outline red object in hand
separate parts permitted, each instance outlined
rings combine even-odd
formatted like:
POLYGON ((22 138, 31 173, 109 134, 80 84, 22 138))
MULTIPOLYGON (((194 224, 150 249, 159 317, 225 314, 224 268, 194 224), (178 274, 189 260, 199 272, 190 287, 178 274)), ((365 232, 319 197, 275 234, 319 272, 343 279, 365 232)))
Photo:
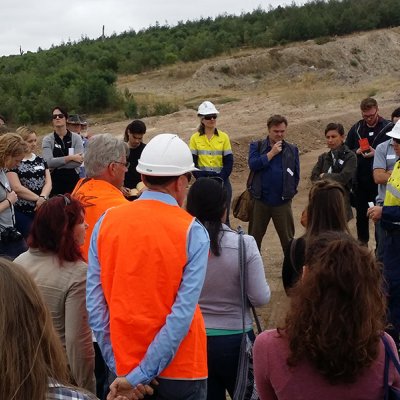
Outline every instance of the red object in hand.
POLYGON ((363 138, 358 140, 361 152, 369 152, 370 148, 370 146, 369 142, 367 138, 363 138))

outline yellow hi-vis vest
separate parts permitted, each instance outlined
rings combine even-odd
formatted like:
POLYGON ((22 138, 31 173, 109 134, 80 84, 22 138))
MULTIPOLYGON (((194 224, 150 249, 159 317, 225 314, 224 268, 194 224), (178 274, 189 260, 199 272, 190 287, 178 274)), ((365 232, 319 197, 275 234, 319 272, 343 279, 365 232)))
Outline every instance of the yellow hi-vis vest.
POLYGON ((385 198, 384 202, 384 206, 400 206, 400 160, 395 164, 391 175, 387 183, 385 198))

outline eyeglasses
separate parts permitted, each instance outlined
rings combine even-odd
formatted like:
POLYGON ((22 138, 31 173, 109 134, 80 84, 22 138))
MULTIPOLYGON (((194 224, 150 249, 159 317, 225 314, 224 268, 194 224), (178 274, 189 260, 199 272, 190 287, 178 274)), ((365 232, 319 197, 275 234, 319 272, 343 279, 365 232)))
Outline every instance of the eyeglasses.
POLYGON ((216 182, 221 185, 222 188, 224 185, 224 181, 221 177, 215 176, 210 176, 212 177, 208 177, 205 179, 210 179, 215 181, 216 182))
POLYGON ((113 161, 113 163, 115 163, 123 165, 127 168, 129 168, 130 164, 130 162, 125 162, 113 161))
POLYGON ((60 113, 58 114, 54 114, 52 115, 52 119, 54 120, 58 118, 59 119, 63 119, 65 117, 64 114, 60 113))
POLYGON ((64 205, 67 206, 71 204, 71 202, 70 198, 69 198, 66 196, 62 194, 59 194, 55 197, 60 197, 64 199, 64 205))
POLYGON ((217 119, 217 115, 215 114, 211 114, 213 115, 205 115, 203 118, 206 120, 210 120, 214 119, 215 120, 217 119))
POLYGON ((183 175, 187 178, 189 184, 192 178, 192 174, 190 172, 183 175))
POLYGON ((369 115, 362 113, 362 115, 363 119, 367 120, 371 119, 375 117, 378 111, 379 110, 374 110, 376 111, 372 114, 367 114, 369 115))

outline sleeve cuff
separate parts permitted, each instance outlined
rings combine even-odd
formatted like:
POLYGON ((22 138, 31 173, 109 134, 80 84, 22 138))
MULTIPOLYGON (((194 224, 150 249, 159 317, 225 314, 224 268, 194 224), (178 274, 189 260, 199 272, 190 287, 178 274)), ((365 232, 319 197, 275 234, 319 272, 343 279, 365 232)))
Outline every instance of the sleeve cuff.
POLYGON ((139 384, 148 384, 152 379, 146 376, 142 371, 139 364, 139 366, 134 369, 129 373, 126 376, 126 378, 130 384, 134 387, 138 385, 139 384))

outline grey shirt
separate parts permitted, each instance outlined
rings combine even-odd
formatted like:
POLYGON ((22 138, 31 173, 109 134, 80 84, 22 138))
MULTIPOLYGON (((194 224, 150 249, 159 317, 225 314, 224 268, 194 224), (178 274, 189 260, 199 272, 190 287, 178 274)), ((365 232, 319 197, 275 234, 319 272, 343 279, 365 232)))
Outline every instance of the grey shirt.
MULTIPOLYGON (((380 144, 379 144, 375 150, 375 154, 373 164, 373 169, 383 169, 389 171, 393 170, 394 165, 398 157, 397 157, 393 147, 393 139, 390 139, 380 144)), ((378 184, 378 194, 376 198, 376 205, 383 205, 384 200, 386 191, 386 184, 378 184)))
MULTIPOLYGON (((242 330, 241 292, 240 288, 238 246, 239 234, 224 224, 220 235, 221 255, 217 257, 210 252, 205 281, 199 301, 205 322, 206 328, 232 330, 242 330)), ((247 284, 247 296, 253 306, 261 306, 267 304, 270 299, 270 289, 266 280, 263 262, 254 238, 248 235, 244 235, 244 240, 246 252, 247 284)), ((246 308, 246 328, 252 328, 252 321, 249 307, 246 308)))
MULTIPOLYGON (((0 212, 0 225, 7 227, 13 226, 13 219, 14 207, 12 206, 4 210, 5 211, 0 212)), ((0 181, 2 185, 0 185, 0 201, 4 201, 6 199, 7 193, 6 189, 2 186, 3 184, 8 190, 12 191, 8 180, 4 171, 4 170, 0 169, 0 181)))
MULTIPOLYGON (((70 169, 75 168, 77 173, 79 174, 81 163, 73 161, 66 163, 64 157, 54 157, 53 155, 54 145, 55 147, 54 131, 44 137, 42 143, 42 155, 44 159, 47 163, 50 169, 61 168, 70 169)), ((72 148, 74 148, 74 154, 83 153, 84 152, 83 143, 81 136, 77 133, 71 132, 72 136, 72 148)))

